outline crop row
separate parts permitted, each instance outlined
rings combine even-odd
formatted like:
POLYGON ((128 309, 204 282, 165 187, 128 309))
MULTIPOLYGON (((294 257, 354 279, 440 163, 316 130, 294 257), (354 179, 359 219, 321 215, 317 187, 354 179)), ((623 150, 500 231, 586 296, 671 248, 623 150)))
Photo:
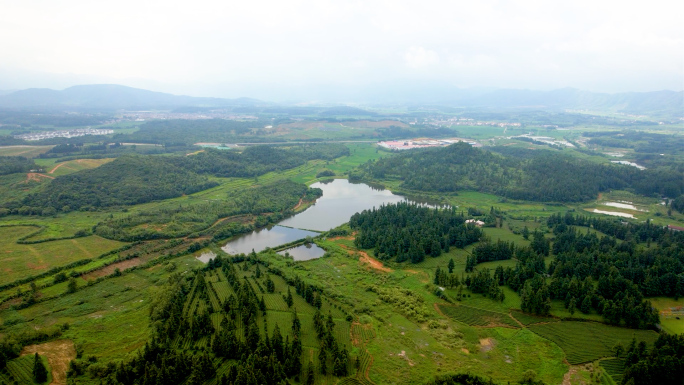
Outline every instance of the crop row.
POLYGON ((612 348, 619 343, 626 347, 634 337, 638 341, 644 341, 648 344, 652 344, 658 336, 656 332, 644 330, 636 330, 617 327, 591 322, 563 321, 546 324, 531 325, 529 329, 535 333, 554 342, 565 352, 568 362, 573 365, 592 361, 600 358, 613 356, 612 348))
POLYGON ((625 360, 620 358, 614 358, 616 359, 601 360, 600 365, 612 378, 617 384, 621 383, 625 366, 625 360))
POLYGON ((458 321, 471 326, 487 326, 491 327, 498 326, 503 326, 517 328, 519 325, 512 319, 507 314, 490 311, 462 305, 452 306, 454 305, 438 305, 441 311, 446 315, 458 321))

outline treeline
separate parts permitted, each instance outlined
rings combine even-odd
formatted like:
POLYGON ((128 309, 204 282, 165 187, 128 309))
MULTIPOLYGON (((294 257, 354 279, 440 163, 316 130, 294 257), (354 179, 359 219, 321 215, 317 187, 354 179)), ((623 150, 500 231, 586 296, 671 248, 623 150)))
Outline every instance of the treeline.
POLYGON ((643 170, 625 166, 597 164, 547 151, 531 153, 526 152, 519 156, 511 154, 504 156, 472 147, 464 143, 459 143, 446 147, 412 151, 365 164, 361 167, 362 179, 398 179, 403 181, 401 187, 413 190, 441 192, 455 192, 461 190, 474 190, 496 194, 515 199, 539 201, 574 202, 594 199, 599 192, 611 189, 631 189, 640 194, 649 196, 654 194, 676 197, 684 193, 684 171, 672 167, 643 170))
MULTIPOLYGON (((189 145, 200 142, 233 143, 237 141, 262 142, 266 140, 251 134, 256 127, 263 127, 267 122, 226 120, 222 119, 207 119, 205 120, 161 120, 151 121, 141 125, 139 130, 130 134, 117 134, 112 138, 118 142, 129 142, 162 144, 170 146, 189 145)), ((268 141, 280 141, 269 137, 268 141)))
POLYGON ((0 175, 6 175, 16 173, 23 173, 28 172, 33 169, 37 169, 38 168, 33 160, 24 157, 18 156, 0 156, 0 175))
POLYGON ((648 351, 644 342, 637 343, 633 340, 627 350, 625 356, 625 370, 621 384, 639 385, 662 384, 680 384, 684 383, 684 334, 676 335, 661 334, 654 343, 650 352, 648 351))
POLYGON ((225 151, 213 149, 209 149, 192 156, 170 158, 170 162, 182 168, 194 171, 200 174, 208 174, 223 177, 253 177, 273 171, 287 170, 301 165, 310 160, 316 159, 331 160, 343 156, 349 155, 348 147, 338 144, 312 144, 312 145, 283 148, 264 146, 254 146, 245 148, 241 153, 233 151, 225 151))
POLYGON ((464 217, 456 212, 455 208, 438 210, 407 203, 400 203, 382 206, 378 209, 365 210, 352 216, 349 223, 351 228, 358 231, 355 241, 356 246, 363 249, 373 249, 377 258, 384 260, 394 260, 398 262, 410 261, 415 264, 422 261, 426 255, 437 257, 443 252, 448 252, 450 247, 457 247, 462 248, 479 240, 482 234, 481 230, 473 225, 466 225, 464 217))
POLYGON ((94 228, 94 233, 106 238, 124 241, 133 241, 163 238, 176 238, 190 235, 209 236, 216 241, 279 221, 289 215, 301 198, 308 201, 314 200, 322 194, 322 190, 287 180, 266 185, 229 192, 224 199, 187 205, 182 205, 172 208, 162 208, 143 211, 120 218, 111 218, 98 223, 94 228), (252 216, 253 218, 241 218, 229 219, 238 216, 252 216), (222 217, 228 219, 218 222, 222 217))

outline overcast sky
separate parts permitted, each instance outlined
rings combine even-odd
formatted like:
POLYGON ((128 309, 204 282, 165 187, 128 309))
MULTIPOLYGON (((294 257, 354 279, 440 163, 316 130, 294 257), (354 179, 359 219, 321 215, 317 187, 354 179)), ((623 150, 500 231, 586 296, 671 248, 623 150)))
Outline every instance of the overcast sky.
POLYGON ((681 90, 684 86, 684 1, 591 0, 555 1, 503 1, 315 0, 186 1, 0 0, 0 90, 33 87, 63 88, 74 84, 110 82, 197 96, 250 96, 273 100, 286 98, 287 90, 362 89, 409 84, 441 84, 458 87, 481 87, 547 89, 570 87, 603 92, 681 90))

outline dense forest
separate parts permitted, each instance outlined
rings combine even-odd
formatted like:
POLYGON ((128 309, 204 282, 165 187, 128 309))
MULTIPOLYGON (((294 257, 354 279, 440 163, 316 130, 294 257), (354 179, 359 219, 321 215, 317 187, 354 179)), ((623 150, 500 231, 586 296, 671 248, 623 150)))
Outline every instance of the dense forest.
POLYGON ((574 202, 595 199, 599 192, 611 189, 631 189, 640 194, 649 196, 656 194, 675 198, 684 192, 684 172, 673 168, 641 170, 626 166, 598 164, 542 150, 536 153, 524 152, 519 156, 512 153, 504 156, 472 147, 462 142, 446 147, 421 150, 381 159, 363 166, 361 178, 374 179, 398 179, 403 181, 401 187, 413 190, 440 192, 455 192, 461 190, 474 190, 491 193, 515 199, 541 201, 574 202))
POLYGON ((38 168, 33 160, 29 159, 19 156, 0 156, 0 175, 6 175, 16 173, 23 173, 28 172, 33 169, 37 169, 38 168))
POLYGON ((456 212, 455 208, 447 209, 432 209, 408 203, 384 205, 377 209, 365 210, 352 216, 349 223, 351 228, 358 231, 355 241, 357 247, 365 249, 373 249, 377 258, 384 260, 394 260, 398 262, 410 261, 415 264, 421 262, 426 256, 439 257, 443 252, 448 252, 450 247, 464 247, 479 240, 483 232, 473 225, 466 225, 464 217, 456 212))

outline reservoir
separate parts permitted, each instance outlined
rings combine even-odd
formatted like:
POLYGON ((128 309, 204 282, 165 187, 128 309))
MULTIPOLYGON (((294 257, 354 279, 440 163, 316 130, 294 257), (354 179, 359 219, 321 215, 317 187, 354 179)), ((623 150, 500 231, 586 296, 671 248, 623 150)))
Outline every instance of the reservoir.
MULTIPOLYGON (((320 232, 327 231, 349 221, 350 217, 358 212, 385 204, 406 201, 404 197, 394 194, 387 190, 375 188, 362 183, 351 183, 345 179, 336 179, 325 183, 319 182, 309 186, 315 188, 320 188, 324 194, 310 207, 304 211, 282 221, 273 227, 257 230, 229 241, 222 249, 230 254, 249 253, 253 249, 257 252, 280 245, 310 236, 315 236, 320 232)), ((321 257, 325 251, 314 245, 309 245, 312 247, 301 246, 286 251, 297 260, 304 260, 321 257)))

